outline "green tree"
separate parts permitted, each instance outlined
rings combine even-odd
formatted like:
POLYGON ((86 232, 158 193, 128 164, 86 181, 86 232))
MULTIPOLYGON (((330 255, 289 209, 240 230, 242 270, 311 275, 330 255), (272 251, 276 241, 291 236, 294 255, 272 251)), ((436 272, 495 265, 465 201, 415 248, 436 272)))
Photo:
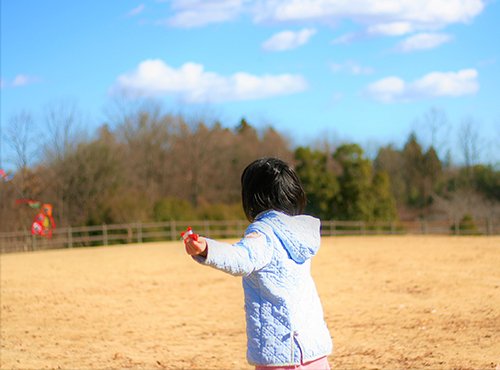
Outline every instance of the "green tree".
POLYGON ((424 200, 424 206, 426 209, 426 216, 429 212, 429 206, 431 206, 433 202, 434 195, 438 188, 439 183, 442 177, 442 164, 438 157, 437 153, 433 147, 431 146, 424 155, 423 160, 423 167, 422 180, 422 189, 423 193, 422 196, 424 200))
POLYGON ((335 211, 338 218, 346 220, 367 220, 371 219, 373 206, 371 200, 371 193, 372 167, 370 161, 363 156, 363 151, 359 145, 355 144, 344 144, 337 148, 333 157, 339 164, 342 170, 338 178, 339 186, 339 191, 335 197, 335 211))
POLYGON ((389 176, 386 172, 378 171, 373 178, 371 187, 372 203, 373 206, 372 211, 372 219, 375 221, 391 221, 397 218, 396 202, 394 197, 391 192, 389 176))
POLYGON ((373 164, 375 171, 382 171, 387 173, 389 178, 391 191, 397 203, 402 204, 406 203, 407 198, 406 195, 406 183, 404 173, 404 160, 401 151, 397 150, 390 145, 380 148, 375 159, 373 164))
POLYGON ((404 147, 402 152, 404 164, 403 170, 405 182, 406 204, 417 209, 422 209, 426 204, 423 176, 424 172, 424 162, 425 164, 424 156, 421 145, 418 143, 416 135, 413 132, 409 137, 404 147))
POLYGON ((500 171, 496 170, 490 165, 476 165, 473 169, 473 180, 475 189, 489 199, 495 201, 500 202, 500 171))
POLYGON ((490 165, 475 165, 470 168, 464 167, 460 168, 454 175, 449 178, 448 189, 451 192, 464 191, 475 192, 494 202, 500 202, 500 171, 496 170, 490 165))
POLYGON ((314 151, 309 148, 300 147, 295 150, 296 171, 304 187, 308 200, 306 211, 311 214, 323 219, 331 219, 335 217, 333 206, 335 196, 339 190, 339 185, 329 162, 329 154, 321 151, 314 151))
POLYGON ((388 221, 393 220, 397 217, 396 204, 395 199, 391 191, 391 186, 389 176, 387 172, 378 170, 374 173, 372 164, 369 159, 365 158, 363 151, 359 145, 355 144, 346 144, 339 147, 334 154, 334 158, 340 165, 342 170, 338 180, 340 186, 340 190, 335 197, 335 201, 338 218, 349 220, 382 221, 388 221))

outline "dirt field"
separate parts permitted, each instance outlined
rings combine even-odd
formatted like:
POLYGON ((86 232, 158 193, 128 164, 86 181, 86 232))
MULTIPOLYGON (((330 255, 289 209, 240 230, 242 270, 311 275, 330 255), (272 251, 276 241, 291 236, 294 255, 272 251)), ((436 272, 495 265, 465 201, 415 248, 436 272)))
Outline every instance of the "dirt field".
MULTIPOLYGON (((0 363, 2 369, 119 369, 126 368, 149 369, 252 369, 245 361, 245 329, 241 280, 197 264, 184 254, 181 242, 92 248, 1 255, 1 332, 0 363)), ((434 237, 406 236, 402 237, 352 237, 324 238, 321 251, 313 262, 313 273, 320 293, 335 349, 329 360, 333 369, 500 369, 500 237, 434 237)))

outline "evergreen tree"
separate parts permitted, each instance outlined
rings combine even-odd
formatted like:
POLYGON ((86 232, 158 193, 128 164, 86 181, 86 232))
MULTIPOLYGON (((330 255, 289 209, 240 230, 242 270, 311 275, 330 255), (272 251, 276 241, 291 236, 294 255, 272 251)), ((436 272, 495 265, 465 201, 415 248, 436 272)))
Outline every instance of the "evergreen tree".
POLYGON ((423 176, 424 172, 424 156, 420 144, 418 143, 416 135, 413 132, 409 137, 404 147, 402 152, 404 164, 403 170, 404 174, 406 194, 406 202, 409 206, 422 209, 426 204, 423 176))
POLYGON ((336 161, 341 165, 342 172, 338 179, 339 183, 340 191, 336 194, 335 201, 336 216, 341 219, 348 220, 368 220, 372 217, 371 187, 372 169, 370 161, 363 157, 363 151, 359 145, 355 144, 344 144, 337 149, 333 156, 336 161))
POLYGON ((335 199, 336 208, 338 211, 339 218, 347 220, 384 221, 394 220, 397 214, 396 209, 396 202, 391 190, 390 180, 386 171, 376 171, 374 175, 372 164, 368 159, 364 158, 363 150, 356 144, 346 144, 338 148, 334 155, 335 160, 341 165, 342 171, 339 180, 340 190, 335 199))
POLYGON ((437 153, 432 145, 424 155, 423 162, 423 174, 422 172, 423 190, 424 205, 426 208, 426 213, 429 212, 428 208, 433 202, 433 195, 437 190, 438 184, 442 176, 442 164, 438 157, 437 153))
POLYGON ((333 206, 334 198, 339 189, 338 182, 328 161, 329 157, 328 153, 318 151, 314 151, 309 148, 300 147, 295 150, 296 171, 305 189, 308 200, 306 211, 313 215, 323 219, 331 219, 335 217, 333 206))
POLYGON ((381 171, 386 172, 389 178, 391 191, 397 203, 406 203, 407 198, 406 193, 406 184, 404 170, 404 160, 401 151, 397 150, 390 145, 380 148, 373 164, 375 171, 381 171))
POLYGON ((375 221, 391 221, 397 218, 396 202, 391 192, 389 175, 386 172, 378 171, 373 178, 371 190, 373 206, 372 213, 372 219, 375 221))

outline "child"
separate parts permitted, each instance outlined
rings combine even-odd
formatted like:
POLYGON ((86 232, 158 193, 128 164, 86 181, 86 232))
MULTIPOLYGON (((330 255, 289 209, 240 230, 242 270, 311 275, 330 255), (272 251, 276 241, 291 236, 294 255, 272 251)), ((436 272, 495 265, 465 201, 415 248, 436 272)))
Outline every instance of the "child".
POLYGON ((257 369, 330 369, 326 356, 332 352, 332 341, 323 316, 323 311, 315 285, 310 273, 311 259, 320 247, 320 223, 318 219, 301 214, 305 208, 306 197, 300 181, 293 169, 280 159, 264 158, 253 162, 244 171, 241 178, 243 209, 250 223, 242 240, 233 245, 205 238, 185 238, 186 252, 198 262, 237 276, 242 276, 245 301, 247 341, 247 360, 257 369))

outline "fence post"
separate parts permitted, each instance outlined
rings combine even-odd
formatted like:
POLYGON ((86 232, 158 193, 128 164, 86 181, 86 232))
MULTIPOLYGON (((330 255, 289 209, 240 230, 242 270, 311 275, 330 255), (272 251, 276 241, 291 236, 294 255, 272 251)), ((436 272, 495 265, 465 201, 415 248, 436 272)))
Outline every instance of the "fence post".
POLYGON ((23 238, 23 251, 26 252, 28 251, 30 239, 30 234, 26 229, 25 232, 25 236, 23 238))
POLYGON ((170 220, 170 240, 175 240, 176 238, 177 231, 176 228, 176 224, 174 220, 170 220))
POLYGON ((71 226, 68 226, 67 231, 68 247, 68 248, 72 248, 73 246, 72 231, 71 226))
POLYGON ((106 224, 103 224, 102 227, 103 241, 103 243, 106 247, 108 244, 108 237, 107 228, 106 224))
POLYGON ((141 222, 137 222, 136 226, 137 230, 137 241, 138 243, 142 243, 142 224, 141 222))
POLYGON ((132 227, 129 223, 127 226, 127 244, 130 244, 132 241, 132 233, 133 235, 132 227))
POLYGON ((425 219, 421 221, 422 232, 425 236, 428 233, 427 222, 425 219))
POLYGON ((31 250, 34 251, 35 251, 36 245, 36 235, 32 234, 34 235, 31 235, 31 250))

